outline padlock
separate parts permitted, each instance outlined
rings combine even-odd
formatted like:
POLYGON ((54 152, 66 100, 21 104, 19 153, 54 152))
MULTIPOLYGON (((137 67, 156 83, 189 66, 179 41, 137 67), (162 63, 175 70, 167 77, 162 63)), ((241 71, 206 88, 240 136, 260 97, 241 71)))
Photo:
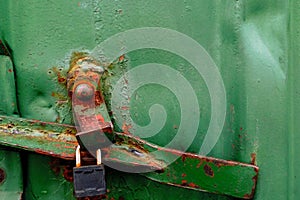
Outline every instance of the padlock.
POLYGON ((82 197, 95 196, 102 195, 106 193, 106 189, 105 174, 104 166, 101 162, 101 151, 99 148, 96 153, 97 161, 97 165, 95 165, 81 166, 80 145, 78 145, 76 149, 76 167, 73 168, 74 188, 75 195, 77 198, 82 197))

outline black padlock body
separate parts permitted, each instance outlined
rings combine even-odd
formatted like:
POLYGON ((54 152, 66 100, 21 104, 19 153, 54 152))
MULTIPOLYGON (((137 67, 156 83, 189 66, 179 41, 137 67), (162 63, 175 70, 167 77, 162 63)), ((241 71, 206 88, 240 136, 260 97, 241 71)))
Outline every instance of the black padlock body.
POLYGON ((105 174, 104 165, 91 165, 87 166, 75 167, 73 169, 74 184, 74 188, 75 196, 78 197, 98 196, 106 193, 106 189, 105 174))

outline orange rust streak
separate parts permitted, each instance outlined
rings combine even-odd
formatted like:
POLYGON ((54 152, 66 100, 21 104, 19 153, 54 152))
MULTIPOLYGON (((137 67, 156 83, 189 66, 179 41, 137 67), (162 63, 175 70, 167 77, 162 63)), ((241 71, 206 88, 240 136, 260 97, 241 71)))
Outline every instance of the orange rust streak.
POLYGON ((132 127, 131 125, 127 125, 125 122, 122 127, 122 131, 123 130, 125 134, 130 134, 129 129, 133 128, 132 127))

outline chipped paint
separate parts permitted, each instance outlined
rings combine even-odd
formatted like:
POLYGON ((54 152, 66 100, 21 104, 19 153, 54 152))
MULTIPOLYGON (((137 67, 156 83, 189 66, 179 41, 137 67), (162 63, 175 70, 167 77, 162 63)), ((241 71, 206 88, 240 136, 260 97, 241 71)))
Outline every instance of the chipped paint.
POLYGON ((205 164, 204 167, 205 174, 211 177, 215 176, 214 175, 214 173, 212 169, 209 165, 205 164))
POLYGON ((43 122, 36 120, 29 120, 4 116, 0 116, 0 144, 13 147, 36 152, 37 153, 69 160, 72 160, 74 156, 74 150, 77 143, 75 136, 76 130, 73 126, 52 123, 50 122, 43 122))

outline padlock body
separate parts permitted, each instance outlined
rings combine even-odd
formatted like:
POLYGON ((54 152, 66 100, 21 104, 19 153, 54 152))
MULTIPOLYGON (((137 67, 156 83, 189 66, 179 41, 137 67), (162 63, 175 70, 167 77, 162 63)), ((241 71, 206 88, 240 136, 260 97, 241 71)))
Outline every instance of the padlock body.
POLYGON ((74 188, 75 196, 78 197, 84 197, 101 195, 106 193, 106 189, 105 174, 104 165, 90 165, 88 166, 74 167, 73 170, 74 184, 74 188))

